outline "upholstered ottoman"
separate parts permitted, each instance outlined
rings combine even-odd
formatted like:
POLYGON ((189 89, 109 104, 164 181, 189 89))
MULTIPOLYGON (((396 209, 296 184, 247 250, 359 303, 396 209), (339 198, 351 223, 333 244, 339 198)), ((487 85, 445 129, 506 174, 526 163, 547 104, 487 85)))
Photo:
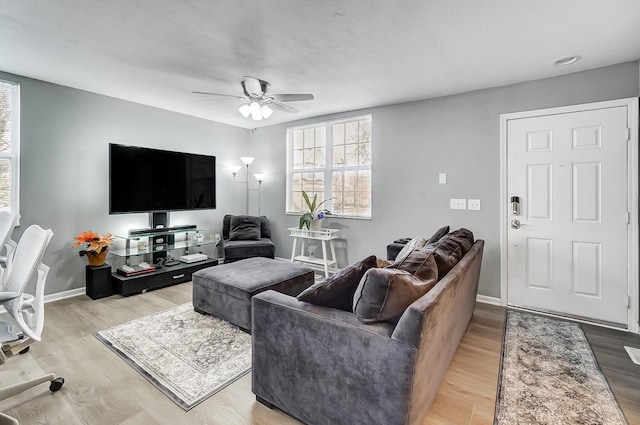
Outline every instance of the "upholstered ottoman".
POLYGON ((312 269, 302 265, 261 257, 256 257, 200 270, 192 275, 193 289, 193 305, 196 312, 214 315, 232 323, 246 330, 251 330, 251 297, 266 290, 274 290, 288 295, 295 296, 314 283, 314 274, 312 269))

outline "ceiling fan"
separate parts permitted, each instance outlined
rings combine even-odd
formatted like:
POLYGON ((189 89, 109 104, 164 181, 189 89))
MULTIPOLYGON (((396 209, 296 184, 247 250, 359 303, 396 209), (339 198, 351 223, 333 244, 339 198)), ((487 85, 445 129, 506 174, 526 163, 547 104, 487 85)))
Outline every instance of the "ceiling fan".
POLYGON ((224 100, 240 100, 244 104, 239 108, 239 112, 246 118, 250 116, 255 120, 259 120, 269 118, 272 114, 274 109, 289 113, 299 113, 298 109, 284 103, 287 102, 314 100, 313 94, 268 94, 270 84, 266 81, 251 77, 246 76, 241 84, 243 90, 244 96, 240 96, 198 91, 192 91, 196 94, 221 97, 224 100))

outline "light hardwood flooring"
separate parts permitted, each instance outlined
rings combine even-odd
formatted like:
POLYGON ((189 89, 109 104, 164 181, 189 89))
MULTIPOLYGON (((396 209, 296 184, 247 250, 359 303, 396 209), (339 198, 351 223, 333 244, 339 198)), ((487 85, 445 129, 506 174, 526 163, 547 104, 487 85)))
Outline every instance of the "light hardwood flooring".
MULTIPOLYGON (((56 393, 50 393, 46 384, 0 402, 0 410, 18 418, 22 424, 88 424, 92 425, 113 424, 145 425, 150 424, 201 424, 224 425, 245 424, 282 425, 300 423, 277 409, 271 410, 256 402, 251 389, 251 374, 247 375, 188 412, 183 411, 94 337, 93 332, 190 301, 192 288, 188 283, 130 297, 115 296, 94 301, 82 296, 47 304, 43 342, 33 344, 30 352, 8 360, 0 369, 0 385, 5 385, 44 372, 54 372, 67 379, 63 389, 56 393)), ((505 309, 479 303, 468 330, 455 356, 424 424, 492 424, 498 376, 505 309)), ((618 398, 630 422, 639 417, 640 408, 628 399, 638 395, 638 384, 626 380, 617 389, 612 381, 613 390, 625 396, 618 398)), ((613 356, 612 363, 620 361, 613 356)))

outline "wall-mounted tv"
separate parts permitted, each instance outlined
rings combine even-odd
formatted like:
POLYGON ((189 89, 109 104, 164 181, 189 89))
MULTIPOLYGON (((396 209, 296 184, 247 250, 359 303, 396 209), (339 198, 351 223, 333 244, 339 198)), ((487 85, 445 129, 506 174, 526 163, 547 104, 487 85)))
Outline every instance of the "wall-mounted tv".
POLYGON ((148 212, 158 212, 184 210, 216 209, 216 156, 194 154, 115 144, 109 144, 109 214, 148 212))

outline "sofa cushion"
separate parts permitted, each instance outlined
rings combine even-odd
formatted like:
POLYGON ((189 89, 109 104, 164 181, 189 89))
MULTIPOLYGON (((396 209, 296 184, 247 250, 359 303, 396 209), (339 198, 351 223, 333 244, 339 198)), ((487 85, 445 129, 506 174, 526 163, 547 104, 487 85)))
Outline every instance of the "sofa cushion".
POLYGON ((462 250, 462 254, 465 255, 471 248, 474 242, 474 237, 473 233, 469 230, 464 228, 459 229, 454 231, 445 236, 450 239, 451 239, 460 245, 462 250))
POLYGON ((271 235, 270 224, 266 216, 260 216, 260 226, 261 238, 265 238, 270 239, 271 235))
POLYGON ((260 224, 260 218, 251 216, 232 216, 230 223, 230 235, 229 239, 233 241, 240 240, 259 240, 261 235, 260 224))
POLYGON ((351 312, 353 297, 360 280, 368 269, 375 268, 377 263, 376 258, 373 254, 363 260, 343 269, 339 272, 320 282, 314 284, 298 295, 298 300, 351 312))
POLYGON ((408 271, 390 267, 369 269, 362 278, 354 295, 353 302, 353 312, 360 321, 366 324, 380 322, 395 322, 403 313, 408 306, 427 292, 437 283, 438 273, 435 257, 431 250, 415 250, 412 254, 411 263, 417 271, 413 274, 408 271), (420 265, 416 267, 419 251, 422 251, 420 265))
POLYGON ((432 244, 436 242, 449 232, 450 228, 448 225, 442 227, 435 232, 427 241, 427 245, 432 244))
POLYGON ((275 244, 269 239, 262 238, 257 241, 251 240, 230 241, 225 241, 224 246, 224 252, 225 262, 230 262, 251 257, 260 257, 275 258, 275 244))
POLYGON ((409 255, 414 249, 418 249, 423 247, 427 244, 427 240, 421 237, 415 237, 408 242, 401 250, 398 254, 395 259, 396 262, 401 261, 409 255))

